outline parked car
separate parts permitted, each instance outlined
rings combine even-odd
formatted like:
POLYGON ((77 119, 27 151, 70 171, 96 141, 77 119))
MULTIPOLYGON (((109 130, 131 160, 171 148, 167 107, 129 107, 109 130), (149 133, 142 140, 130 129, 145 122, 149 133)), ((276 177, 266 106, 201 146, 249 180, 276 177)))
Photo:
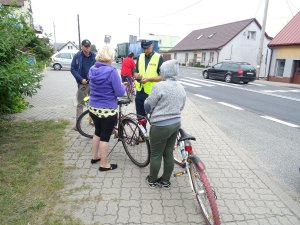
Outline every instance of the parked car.
POLYGON ((223 80, 228 83, 233 82, 239 83, 242 82, 246 84, 249 82, 254 81, 256 78, 256 70, 251 64, 244 62, 222 62, 215 65, 210 68, 205 69, 202 73, 204 78, 207 79, 214 79, 223 80))
POLYGON ((51 56, 50 59, 50 65, 54 70, 58 70, 65 69, 70 70, 71 68, 71 63, 74 56, 78 51, 74 51, 74 50, 72 51, 64 51, 58 52, 51 56))

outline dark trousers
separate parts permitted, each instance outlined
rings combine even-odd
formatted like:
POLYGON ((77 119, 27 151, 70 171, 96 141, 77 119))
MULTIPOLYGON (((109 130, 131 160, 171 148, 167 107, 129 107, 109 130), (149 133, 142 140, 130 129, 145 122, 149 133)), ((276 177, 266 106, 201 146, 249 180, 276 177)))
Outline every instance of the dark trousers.
POLYGON ((148 96, 149 95, 142 91, 137 91, 136 94, 135 102, 136 106, 136 112, 137 114, 142 116, 146 116, 145 110, 144 107, 144 102, 145 100, 148 96))

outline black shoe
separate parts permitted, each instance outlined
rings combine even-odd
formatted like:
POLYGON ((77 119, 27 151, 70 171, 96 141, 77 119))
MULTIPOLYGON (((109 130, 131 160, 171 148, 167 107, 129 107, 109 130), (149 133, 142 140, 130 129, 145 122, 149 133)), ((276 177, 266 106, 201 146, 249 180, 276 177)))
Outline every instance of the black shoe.
POLYGON ((157 181, 155 182, 151 182, 150 180, 150 176, 149 175, 146 177, 146 181, 150 188, 153 188, 160 187, 159 183, 157 181))
POLYGON ((117 168, 117 164, 110 164, 112 165, 108 168, 103 167, 99 167, 99 171, 106 171, 113 170, 117 168))
POLYGON ((91 164, 94 164, 100 161, 102 159, 98 158, 100 159, 91 159, 91 164))
POLYGON ((170 189, 171 183, 170 181, 162 180, 164 179, 160 178, 156 181, 159 183, 160 187, 162 187, 166 189, 170 189))

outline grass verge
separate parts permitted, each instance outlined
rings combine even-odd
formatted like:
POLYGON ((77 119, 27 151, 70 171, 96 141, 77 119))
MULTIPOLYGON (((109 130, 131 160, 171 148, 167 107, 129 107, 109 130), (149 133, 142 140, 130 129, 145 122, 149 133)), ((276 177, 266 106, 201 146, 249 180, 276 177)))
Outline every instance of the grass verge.
POLYGON ((67 215, 55 212, 54 208, 58 199, 57 192, 63 188, 63 180, 64 168, 63 159, 65 142, 63 138, 64 134, 64 130, 69 121, 62 120, 54 121, 55 120, 32 121, 16 121, 0 120, 0 218, 1 224, 50 224, 54 225, 59 224, 79 224, 79 222, 74 220, 67 215))

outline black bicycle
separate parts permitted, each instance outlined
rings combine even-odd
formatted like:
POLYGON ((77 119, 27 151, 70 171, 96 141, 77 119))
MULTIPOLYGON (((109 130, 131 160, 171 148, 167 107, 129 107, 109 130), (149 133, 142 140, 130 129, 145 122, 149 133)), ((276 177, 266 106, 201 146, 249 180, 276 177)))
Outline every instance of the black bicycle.
MULTIPOLYGON (((147 119, 136 115, 137 114, 130 113, 125 115, 122 111, 122 106, 127 105, 132 101, 127 98, 118 98, 118 106, 119 110, 118 115, 118 121, 113 131, 113 137, 118 140, 111 150, 108 155, 112 152, 117 144, 121 141, 125 151, 128 156, 134 164, 140 167, 145 167, 149 164, 150 160, 150 143, 145 128, 144 128, 147 122, 147 119)), ((76 127, 79 133, 85 137, 92 138, 95 130, 93 122, 90 117, 89 110, 85 110, 79 117, 76 124, 76 127)), ((83 99, 87 105, 88 103, 89 97, 83 99)))

